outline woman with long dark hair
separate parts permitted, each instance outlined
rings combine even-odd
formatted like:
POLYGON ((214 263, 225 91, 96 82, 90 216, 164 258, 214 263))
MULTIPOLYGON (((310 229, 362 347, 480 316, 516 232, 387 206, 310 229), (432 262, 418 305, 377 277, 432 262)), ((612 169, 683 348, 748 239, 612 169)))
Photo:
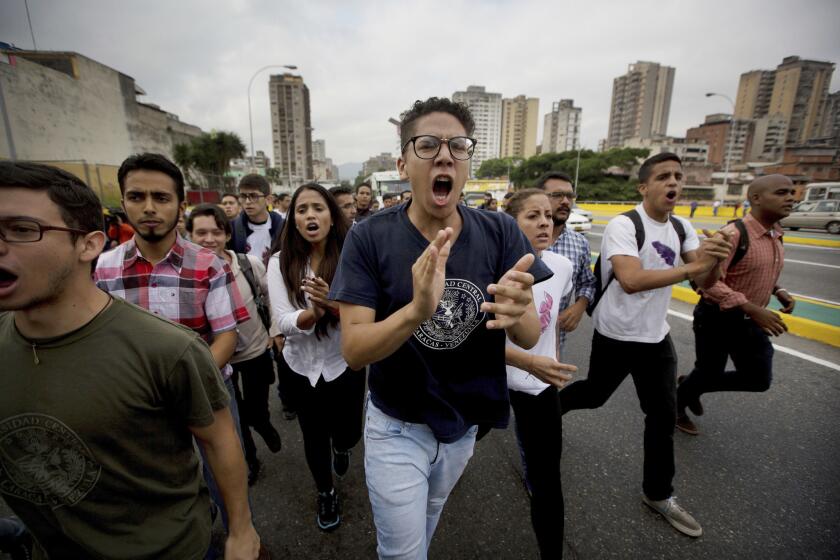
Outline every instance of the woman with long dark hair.
POLYGON ((558 362, 556 342, 556 324, 560 303, 573 287, 573 266, 567 258, 549 251, 553 224, 551 204, 544 190, 526 189, 517 192, 508 200, 505 211, 514 218, 540 259, 554 274, 551 278, 533 286, 533 300, 538 312, 541 326, 540 338, 533 348, 526 351, 508 340, 505 353, 509 394, 516 421, 516 435, 523 459, 526 483, 530 493, 532 523, 542 559, 563 558, 564 512, 560 468, 562 445, 562 418, 559 408, 558 388, 565 384, 577 368, 558 362))
POLYGON ((317 523, 320 530, 329 531, 340 525, 340 508, 338 496, 333 483, 333 470, 339 478, 348 471, 350 450, 361 438, 364 388, 364 371, 351 371, 342 357, 337 304, 327 299, 330 287, 349 226, 333 197, 321 185, 310 183, 302 186, 294 193, 279 242, 279 250, 272 255, 268 267, 268 284, 273 316, 281 333, 286 337, 283 356, 293 374, 289 376, 287 391, 297 416, 303 436, 306 460, 318 490, 317 523))

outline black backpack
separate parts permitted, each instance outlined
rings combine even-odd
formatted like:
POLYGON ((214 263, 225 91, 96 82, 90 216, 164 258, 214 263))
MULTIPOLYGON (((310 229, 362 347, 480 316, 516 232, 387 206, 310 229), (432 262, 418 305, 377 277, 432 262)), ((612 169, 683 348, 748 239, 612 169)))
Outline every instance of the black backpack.
MULTIPOLYGON (((595 287, 595 293, 592 300, 587 307, 587 314, 591 316, 603 295, 615 277, 612 272, 606 282, 602 285, 601 278, 601 256, 600 253, 595 263, 594 272, 596 282, 595 287)), ((637 248, 640 252, 644 244, 645 238, 645 231, 642 219, 635 208, 622 214, 630 219, 634 225, 637 248)), ((682 247, 686 238, 686 234, 683 223, 671 214, 669 220, 678 236, 680 245, 680 255, 682 252, 682 247)))
POLYGON ((236 255, 238 263, 246 280, 248 283, 253 295, 259 317, 266 330, 270 332, 271 324, 271 315, 268 303, 268 299, 261 289, 256 279, 250 262, 246 255, 238 253, 236 255))

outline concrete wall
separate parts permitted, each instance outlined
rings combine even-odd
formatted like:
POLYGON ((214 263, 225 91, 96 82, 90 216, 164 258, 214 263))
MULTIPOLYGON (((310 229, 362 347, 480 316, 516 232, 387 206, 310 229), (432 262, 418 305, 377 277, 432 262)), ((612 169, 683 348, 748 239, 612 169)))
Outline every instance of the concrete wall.
MULTIPOLYGON (((126 101, 119 73, 84 57, 70 56, 76 76, 48 68, 19 56, 15 56, 15 64, 0 64, 0 78, 17 158, 24 160, 81 160, 117 166, 132 150, 125 110, 126 101)), ((0 158, 11 158, 4 123, 0 119, 0 158)))

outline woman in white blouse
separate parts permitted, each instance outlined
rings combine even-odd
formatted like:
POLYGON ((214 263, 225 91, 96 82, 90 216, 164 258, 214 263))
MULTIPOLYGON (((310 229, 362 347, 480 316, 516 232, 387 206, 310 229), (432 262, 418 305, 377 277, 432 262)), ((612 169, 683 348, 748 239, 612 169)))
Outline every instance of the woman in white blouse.
POLYGON ((530 242, 536 254, 555 273, 551 278, 533 286, 533 298, 541 323, 541 338, 531 350, 525 351, 508 340, 505 352, 509 393, 516 422, 516 434, 523 460, 526 482, 531 495, 531 517, 542 559, 562 558, 564 514, 560 469, 562 442, 562 418, 559 408, 558 387, 563 387, 577 367, 558 362, 556 343, 556 324, 560 303, 573 286, 573 266, 567 258, 546 250, 550 245, 553 225, 551 205, 545 192, 537 189, 525 189, 515 193, 507 203, 506 212, 513 217, 530 242))
POLYGON ((279 251, 272 256, 268 265, 268 285, 273 314, 280 332, 287 337, 282 355, 295 375, 290 376, 288 394, 296 411, 304 442, 305 457, 318 491, 317 508, 317 523, 320 530, 329 531, 340 525, 340 508, 338 496, 333 484, 332 470, 340 477, 348 471, 350 450, 361 438, 365 378, 364 371, 351 371, 342 357, 337 303, 327 300, 329 285, 333 278, 349 225, 332 196, 321 185, 310 183, 302 186, 294 193, 279 244, 279 251))

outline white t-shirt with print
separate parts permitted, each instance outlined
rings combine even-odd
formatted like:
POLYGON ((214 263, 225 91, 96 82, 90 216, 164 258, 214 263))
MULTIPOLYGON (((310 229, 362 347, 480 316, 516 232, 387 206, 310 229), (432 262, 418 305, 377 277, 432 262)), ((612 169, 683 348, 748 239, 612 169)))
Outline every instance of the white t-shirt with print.
MULTIPOLYGON (((697 249, 701 243, 692 225, 685 218, 676 217, 684 226, 686 238, 681 250, 678 235, 670 221, 662 223, 651 219, 645 212, 643 205, 639 204, 636 209, 642 219, 645 231, 645 239, 642 249, 638 251, 634 225, 629 217, 621 215, 611 219, 604 231, 601 246, 601 284, 606 285, 612 271, 611 257, 618 255, 638 257, 644 270, 664 270, 680 265, 680 255, 697 249)), ((593 313, 593 325, 600 334, 616 340, 650 343, 657 343, 664 339, 670 329, 666 319, 672 291, 670 286, 629 294, 624 291, 616 278, 612 280, 593 313)))
MULTIPOLYGON (((564 297, 573 290, 573 266, 570 260, 563 256, 546 250, 542 252, 541 259, 554 274, 551 278, 534 285, 532 289, 534 303, 540 320, 541 330, 540 338, 535 346, 527 351, 515 345, 507 338, 506 345, 530 354, 549 357, 557 360, 556 333, 556 323, 560 310, 559 306, 564 297)), ((507 380, 509 389, 537 395, 550 386, 528 372, 507 364, 507 380)))
POLYGON ((267 262, 272 242, 270 231, 271 225, 271 220, 267 220, 264 224, 256 224, 249 221, 249 226, 252 232, 247 238, 246 247, 247 253, 260 259, 263 263, 267 262))

